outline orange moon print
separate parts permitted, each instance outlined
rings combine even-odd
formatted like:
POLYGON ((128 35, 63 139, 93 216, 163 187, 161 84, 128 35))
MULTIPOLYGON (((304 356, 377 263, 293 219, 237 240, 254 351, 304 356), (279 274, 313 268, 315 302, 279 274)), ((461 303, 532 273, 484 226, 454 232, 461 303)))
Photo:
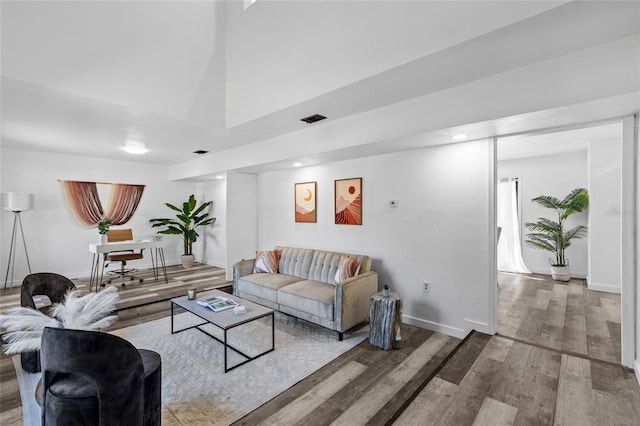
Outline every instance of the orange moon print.
POLYGON ((356 225, 362 225, 362 178, 351 178, 349 179, 335 180, 335 186, 334 190, 335 200, 335 224, 356 225))
POLYGON ((316 182, 294 183, 295 222, 308 223, 316 223, 316 182))

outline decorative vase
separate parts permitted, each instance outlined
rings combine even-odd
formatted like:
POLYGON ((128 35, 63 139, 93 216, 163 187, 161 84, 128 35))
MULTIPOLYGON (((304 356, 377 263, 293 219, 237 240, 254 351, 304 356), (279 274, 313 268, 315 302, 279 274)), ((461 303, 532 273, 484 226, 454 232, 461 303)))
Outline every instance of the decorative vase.
POLYGON ((188 269, 192 267, 194 263, 195 257, 192 253, 191 255, 182 255, 181 258, 181 263, 183 268, 188 269))
POLYGON ((108 242, 107 235, 105 234, 99 234, 99 243, 102 244, 106 244, 108 242))
POLYGON ((562 281, 566 282, 570 280, 571 276, 570 270, 568 265, 564 266, 556 266, 552 265, 551 268, 551 274, 553 279, 558 281, 562 281))

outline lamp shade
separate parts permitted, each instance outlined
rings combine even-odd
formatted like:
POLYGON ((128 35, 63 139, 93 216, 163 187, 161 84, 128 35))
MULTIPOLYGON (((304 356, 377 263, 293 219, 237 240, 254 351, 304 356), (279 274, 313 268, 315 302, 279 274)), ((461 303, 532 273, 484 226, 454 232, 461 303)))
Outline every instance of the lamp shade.
POLYGON ((3 210, 18 212, 19 211, 25 211, 30 210, 34 208, 34 194, 30 193, 12 192, 5 192, 0 194, 0 208, 3 210))

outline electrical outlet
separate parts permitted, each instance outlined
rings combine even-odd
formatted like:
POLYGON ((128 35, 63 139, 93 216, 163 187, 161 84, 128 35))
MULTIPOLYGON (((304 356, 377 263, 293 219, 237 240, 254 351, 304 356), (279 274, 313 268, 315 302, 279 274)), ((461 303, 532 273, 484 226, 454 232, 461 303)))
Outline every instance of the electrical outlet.
POLYGON ((423 291, 424 293, 428 293, 430 292, 430 288, 431 284, 429 281, 423 281, 423 291))

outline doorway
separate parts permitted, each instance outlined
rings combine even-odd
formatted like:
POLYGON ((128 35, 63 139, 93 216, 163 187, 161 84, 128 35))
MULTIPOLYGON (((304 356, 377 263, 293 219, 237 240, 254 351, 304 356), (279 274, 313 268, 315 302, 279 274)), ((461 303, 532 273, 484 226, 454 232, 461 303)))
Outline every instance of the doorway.
MULTIPOLYGON (((497 200, 500 204, 501 184, 511 187, 502 191, 504 197, 520 197, 521 201, 508 212, 512 220, 507 226, 519 235, 509 241, 503 228, 498 245, 498 254, 512 243, 515 247, 509 255, 513 258, 507 268, 501 264, 498 272, 497 317, 497 333, 543 347, 580 354, 590 358, 620 363, 622 358, 621 277, 615 273, 607 275, 603 271, 621 272, 621 218, 614 213, 621 208, 622 180, 622 123, 619 121, 575 129, 501 138, 497 139, 497 200), (573 189, 584 187, 590 191, 591 207, 587 212, 575 215, 574 223, 588 225, 590 234, 585 240, 574 240, 567 252, 572 273, 572 279, 566 283, 554 281, 550 277, 548 257, 552 254, 527 247, 525 222, 536 221, 538 217, 549 217, 549 212, 530 202, 531 198, 541 195, 550 195, 561 199, 573 189), (602 247, 608 247, 611 256, 601 254, 602 247), (518 258, 518 248, 521 252, 522 265, 518 258)), ((496 215, 501 215, 499 203, 496 215)))

